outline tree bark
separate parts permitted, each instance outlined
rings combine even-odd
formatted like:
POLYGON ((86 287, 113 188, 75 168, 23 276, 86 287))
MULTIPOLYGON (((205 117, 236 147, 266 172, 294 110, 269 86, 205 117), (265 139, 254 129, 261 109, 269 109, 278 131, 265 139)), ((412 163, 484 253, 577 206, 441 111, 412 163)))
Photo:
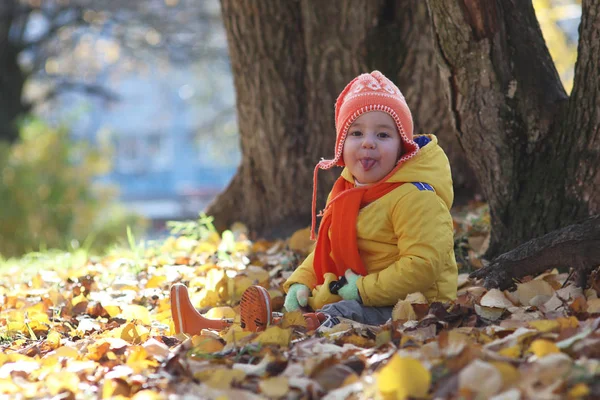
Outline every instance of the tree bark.
POLYGON ((8 141, 12 143, 18 138, 18 128, 17 123, 19 118, 27 112, 28 108, 24 103, 22 97, 25 77, 19 65, 17 59, 20 49, 11 41, 9 36, 10 30, 16 10, 16 6, 13 0, 4 0, 0 6, 0 140, 8 141))
POLYGON ((552 232, 539 238, 533 239, 502 255, 493 260, 488 266, 471 274, 470 278, 484 278, 484 286, 488 288, 498 288, 502 290, 512 287, 518 279, 530 275, 536 275, 549 269, 558 268, 572 268, 577 272, 580 286, 585 286, 584 282, 590 272, 600 265, 600 215, 586 219, 581 222, 552 232))
MULTIPOLYGON (((412 110, 417 133, 435 133, 449 150, 456 182, 466 187, 475 179, 464 161, 461 148, 457 147, 444 93, 435 89, 441 79, 434 58, 435 51, 431 39, 431 25, 426 4, 417 0, 351 0, 331 2, 308 0, 290 2, 247 0, 221 0, 222 13, 227 35, 236 92, 242 156, 242 161, 235 176, 224 192, 212 203, 207 212, 215 217, 217 227, 222 229, 237 221, 243 221, 253 231, 265 237, 284 236, 310 223, 312 182, 312 170, 321 157, 332 158, 335 139, 333 106, 337 96, 348 82, 360 73, 378 69, 395 81, 403 91, 412 110)), ((319 175, 318 208, 322 207, 338 171, 329 172, 321 171, 319 175)))
POLYGON ((488 256, 495 256, 531 239, 599 212, 600 187, 598 183, 600 159, 599 111, 596 101, 599 97, 598 48, 600 4, 593 1, 583 1, 583 17, 574 91, 570 99, 565 92, 544 42, 531 2, 516 0, 460 0, 455 2, 428 0, 440 65, 450 103, 452 119, 460 141, 474 169, 490 207, 492 222, 492 233, 488 256))

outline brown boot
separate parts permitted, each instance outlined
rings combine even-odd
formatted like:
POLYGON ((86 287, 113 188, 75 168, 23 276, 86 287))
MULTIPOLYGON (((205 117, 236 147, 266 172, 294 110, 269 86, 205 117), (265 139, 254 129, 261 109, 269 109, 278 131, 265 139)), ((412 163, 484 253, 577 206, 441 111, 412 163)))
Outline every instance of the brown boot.
POLYGON ((171 287, 170 291, 171 297, 171 311, 176 333, 184 333, 190 335, 199 335, 203 329, 223 330, 232 324, 225 320, 219 320, 206 318, 199 313, 191 303, 187 287, 181 283, 177 283, 171 287))

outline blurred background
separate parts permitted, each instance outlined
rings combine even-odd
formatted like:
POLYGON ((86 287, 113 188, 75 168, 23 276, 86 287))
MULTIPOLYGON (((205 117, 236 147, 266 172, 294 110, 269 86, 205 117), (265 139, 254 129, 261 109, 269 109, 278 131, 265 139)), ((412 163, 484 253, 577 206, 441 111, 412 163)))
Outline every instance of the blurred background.
MULTIPOLYGON (((194 219, 229 182, 240 160, 233 84, 218 0, 0 0, 0 256, 6 258, 51 248, 70 249, 82 247, 101 250, 124 238, 129 226, 137 238, 156 239, 168 234, 166 221, 194 219)), ((581 8, 578 0, 533 0, 534 6, 547 43, 566 88, 571 91, 581 8)))

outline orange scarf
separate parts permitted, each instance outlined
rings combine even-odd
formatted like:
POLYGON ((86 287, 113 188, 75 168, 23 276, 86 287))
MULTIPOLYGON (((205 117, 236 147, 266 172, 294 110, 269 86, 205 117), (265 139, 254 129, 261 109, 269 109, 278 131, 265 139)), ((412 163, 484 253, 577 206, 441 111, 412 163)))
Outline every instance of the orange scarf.
POLYGON ((358 250, 357 239, 357 218, 360 209, 380 198, 403 183, 387 183, 383 180, 378 184, 355 188, 353 184, 340 176, 335 183, 320 226, 316 246, 313 265, 318 284, 324 284, 324 274, 330 272, 339 277, 344 275, 346 270, 350 269, 357 274, 365 276, 367 272, 358 250), (330 230, 332 226, 336 228, 330 230))

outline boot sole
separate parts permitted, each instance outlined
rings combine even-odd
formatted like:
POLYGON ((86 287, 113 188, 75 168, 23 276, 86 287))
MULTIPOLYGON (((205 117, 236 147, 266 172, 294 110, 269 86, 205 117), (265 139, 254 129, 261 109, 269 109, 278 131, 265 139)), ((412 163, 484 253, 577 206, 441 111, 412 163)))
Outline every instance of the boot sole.
POLYGON ((244 293, 240 302, 241 326, 246 330, 257 332, 265 330, 272 322, 271 304, 269 292, 261 286, 250 286, 244 293))

